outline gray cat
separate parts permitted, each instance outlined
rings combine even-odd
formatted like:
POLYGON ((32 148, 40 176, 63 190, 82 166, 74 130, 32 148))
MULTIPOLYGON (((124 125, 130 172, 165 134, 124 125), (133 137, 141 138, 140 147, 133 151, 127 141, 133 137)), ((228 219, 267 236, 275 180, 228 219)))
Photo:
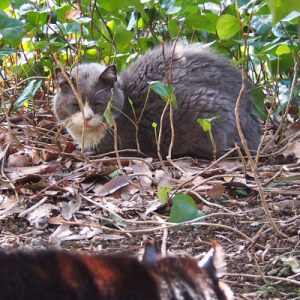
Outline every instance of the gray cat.
MULTIPOLYGON (((234 146, 236 142, 240 144, 234 113, 235 105, 242 85, 241 72, 228 60, 215 54, 210 50, 205 49, 199 44, 184 45, 180 43, 175 46, 171 44, 158 46, 140 57, 117 77, 116 67, 112 65, 107 67, 94 63, 79 65, 71 71, 71 78, 81 97, 84 105, 83 111, 84 119, 76 99, 68 82, 64 77, 60 69, 55 70, 60 88, 54 98, 54 111, 59 121, 64 121, 69 132, 76 141, 81 143, 83 126, 85 121, 84 140, 84 148, 92 149, 99 153, 103 153, 114 150, 114 139, 112 130, 107 124, 103 116, 108 103, 112 99, 113 108, 112 113, 118 130, 118 149, 137 149, 136 129, 133 123, 143 113, 138 128, 138 139, 142 152, 149 156, 157 156, 157 148, 154 130, 152 126, 153 122, 160 124, 161 115, 166 103, 163 99, 152 90, 147 97, 149 89, 149 82, 156 81, 167 83, 168 76, 172 78, 171 85, 175 90, 178 107, 174 112, 173 122, 175 131, 175 139, 172 154, 173 158, 188 155, 199 157, 212 157, 212 144, 208 134, 195 122, 199 118, 219 117, 213 123, 212 133, 216 144, 217 156, 221 155, 234 146)), ((261 130, 258 118, 251 113, 251 98, 246 90, 241 104, 240 111, 241 124, 249 149, 255 152, 259 143, 261 130)), ((160 152, 163 156, 167 156, 171 137, 169 110, 168 109, 163 121, 162 136, 160 152)))

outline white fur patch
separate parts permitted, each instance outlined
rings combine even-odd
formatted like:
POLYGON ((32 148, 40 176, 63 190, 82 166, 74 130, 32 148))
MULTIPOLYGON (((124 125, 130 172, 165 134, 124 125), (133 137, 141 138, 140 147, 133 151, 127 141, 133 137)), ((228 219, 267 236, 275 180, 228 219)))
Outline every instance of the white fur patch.
POLYGON ((82 147, 82 143, 85 149, 89 149, 99 144, 101 140, 104 136, 106 131, 106 126, 101 115, 95 114, 88 104, 86 104, 83 111, 86 119, 83 137, 83 142, 82 139, 82 134, 84 125, 84 121, 83 116, 81 111, 74 114, 66 120, 66 127, 69 132, 75 141, 82 147))

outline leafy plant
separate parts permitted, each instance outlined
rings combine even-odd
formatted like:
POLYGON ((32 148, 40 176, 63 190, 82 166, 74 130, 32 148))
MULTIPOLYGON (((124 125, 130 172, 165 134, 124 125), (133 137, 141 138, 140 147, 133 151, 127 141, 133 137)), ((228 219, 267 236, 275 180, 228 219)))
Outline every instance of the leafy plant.
MULTIPOLYGON (((86 62, 95 61, 105 64, 116 63, 119 72, 138 56, 154 46, 168 41, 199 42, 230 58, 238 65, 243 64, 250 80, 255 85, 254 110, 264 121, 267 116, 264 104, 271 108, 276 119, 280 118, 289 107, 293 104, 293 118, 299 118, 300 93, 293 83, 294 67, 299 55, 298 22, 300 14, 300 2, 296 0, 227 1, 215 0, 193 0, 189 1, 171 0, 148 1, 132 0, 91 0, 76 1, 71 4, 66 0, 46 2, 42 1, 29 2, 24 0, 2 0, 0 4, 0 85, 10 89, 21 79, 38 76, 51 76, 58 59, 65 66, 71 66, 81 61, 86 62)), ((173 87, 160 82, 153 82, 152 90, 157 93, 166 101, 170 100, 174 108, 178 107, 173 87)), ((20 94, 16 93, 13 98, 6 96, 6 101, 16 101, 20 94)))
POLYGON ((164 185, 166 186, 162 186, 158 188, 157 194, 158 198, 160 201, 162 205, 166 204, 168 200, 170 191, 171 191, 171 186, 169 185, 164 185))
POLYGON ((216 145, 212 132, 212 121, 217 119, 219 118, 218 116, 214 116, 214 117, 208 119, 200 118, 197 119, 197 123, 200 125, 203 130, 203 131, 208 133, 209 135, 210 140, 212 144, 214 159, 216 158, 216 145))
POLYGON ((33 98, 37 91, 41 86, 42 82, 41 80, 37 81, 38 80, 32 80, 28 85, 23 91, 14 104, 14 111, 18 111, 21 107, 25 106, 28 107, 28 101, 32 99, 34 99, 33 98))
POLYGON ((173 199, 169 221, 175 223, 180 223, 191 220, 201 217, 205 215, 202 211, 198 210, 195 202, 193 198, 188 195, 184 194, 177 194, 173 199))
POLYGON ((176 99, 175 90, 174 88, 159 81, 151 81, 153 82, 149 82, 151 89, 157 94, 166 102, 172 104, 175 109, 177 109, 178 108, 176 99))

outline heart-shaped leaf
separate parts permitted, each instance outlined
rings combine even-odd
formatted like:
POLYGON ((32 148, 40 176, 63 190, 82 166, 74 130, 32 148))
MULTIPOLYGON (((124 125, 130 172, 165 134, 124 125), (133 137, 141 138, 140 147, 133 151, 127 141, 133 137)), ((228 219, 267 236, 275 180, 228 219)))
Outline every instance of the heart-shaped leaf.
POLYGON ((170 215, 169 221, 175 223, 179 223, 187 221, 192 220, 205 215, 203 212, 198 210, 195 202, 193 198, 188 195, 184 194, 178 194, 173 198, 173 202, 170 215))

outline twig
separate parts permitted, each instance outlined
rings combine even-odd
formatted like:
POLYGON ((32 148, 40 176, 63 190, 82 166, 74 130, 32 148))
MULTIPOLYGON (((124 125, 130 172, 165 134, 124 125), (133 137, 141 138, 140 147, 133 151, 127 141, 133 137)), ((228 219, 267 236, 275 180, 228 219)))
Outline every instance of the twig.
MULTIPOLYGON (((264 275, 265 279, 268 279, 277 280, 278 282, 275 282, 274 285, 279 284, 277 283, 282 281, 287 282, 293 284, 299 285, 300 287, 300 281, 294 280, 292 279, 275 276, 264 275)), ((240 273, 224 273, 225 276, 240 277, 252 278, 256 278, 260 279, 261 277, 261 275, 248 274, 240 273)))

